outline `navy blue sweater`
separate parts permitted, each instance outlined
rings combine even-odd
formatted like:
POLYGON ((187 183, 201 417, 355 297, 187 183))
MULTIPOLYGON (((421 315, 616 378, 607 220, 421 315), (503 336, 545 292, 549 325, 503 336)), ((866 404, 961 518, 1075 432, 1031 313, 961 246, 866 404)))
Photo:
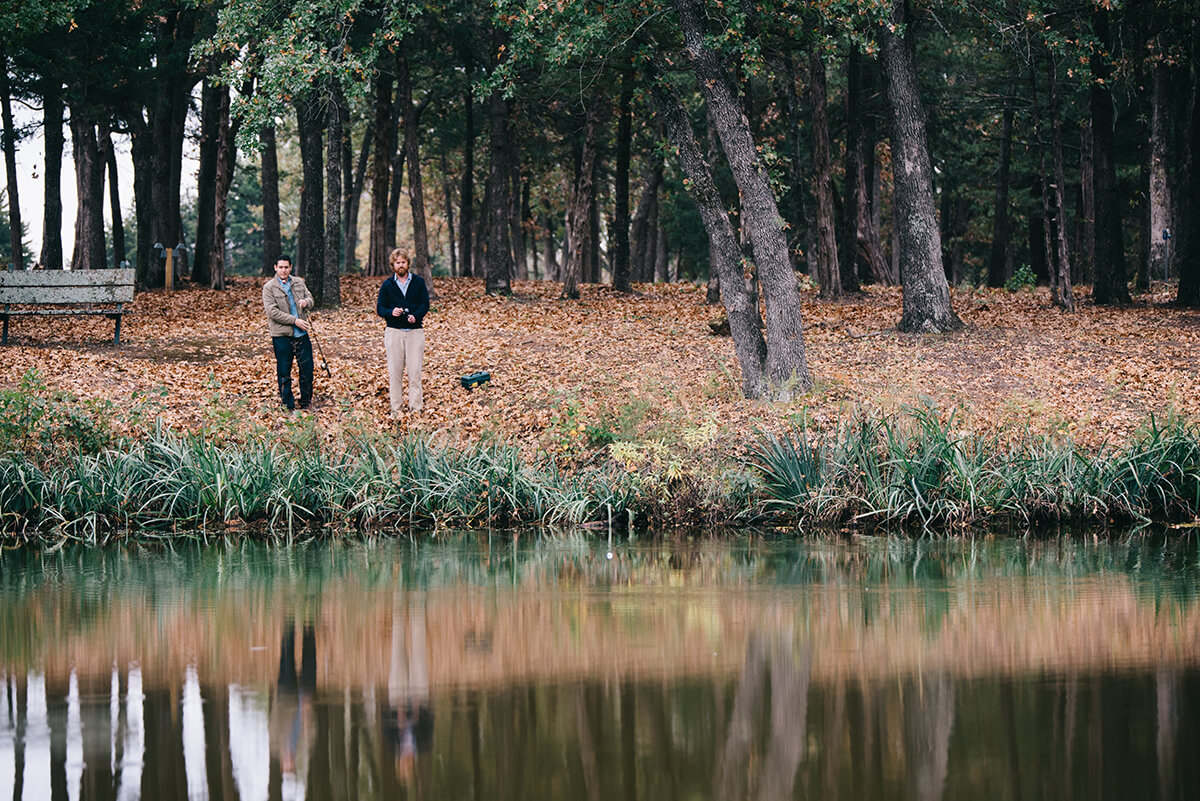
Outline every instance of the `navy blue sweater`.
POLYGON ((404 329, 422 328, 422 321, 429 308, 429 295, 425 282, 419 275, 410 274, 411 278, 407 293, 402 292, 393 275, 383 282, 378 295, 377 306, 377 314, 385 320, 388 327, 404 329), (415 324, 408 321, 407 315, 399 317, 393 316, 391 311, 396 308, 404 309, 416 318, 415 324))

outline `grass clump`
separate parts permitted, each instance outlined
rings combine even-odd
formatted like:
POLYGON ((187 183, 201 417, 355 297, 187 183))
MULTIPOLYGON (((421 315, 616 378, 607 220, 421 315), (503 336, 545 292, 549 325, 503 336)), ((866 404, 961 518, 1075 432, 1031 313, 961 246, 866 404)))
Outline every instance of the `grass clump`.
POLYGON ((821 431, 804 419, 783 436, 762 432, 737 440, 714 418, 653 439, 633 439, 633 430, 647 415, 635 405, 603 420, 609 437, 586 434, 591 418, 567 404, 562 429, 579 442, 532 459, 513 444, 486 437, 463 447, 416 435, 393 437, 363 428, 327 438, 311 421, 294 423, 283 432, 229 434, 222 426, 184 434, 154 424, 140 429, 64 395, 49 394, 32 374, 20 387, 0 393, 0 538, 66 537, 95 542, 126 531, 171 532, 249 527, 278 537, 317 527, 360 531, 587 524, 597 528, 654 528, 765 524, 879 527, 915 526, 925 531, 1006 522, 1024 525, 1194 519, 1200 511, 1200 430, 1181 418, 1152 419, 1125 446, 1087 450, 1065 438, 1027 436, 1011 442, 965 429, 956 414, 943 415, 929 407, 883 418, 861 417, 821 431))
POLYGON ((820 522, 919 526, 924 529, 986 524, 1000 518, 1030 526, 1043 523, 1132 522, 1193 519, 1200 511, 1200 429, 1178 418, 1150 422, 1126 447, 1089 451, 1068 440, 1048 437, 1026 437, 1006 446, 995 437, 960 430, 954 414, 942 419, 931 409, 920 409, 902 417, 856 420, 822 436, 802 427, 782 436, 760 434, 750 450, 748 462, 759 474, 766 507, 775 518, 820 522))

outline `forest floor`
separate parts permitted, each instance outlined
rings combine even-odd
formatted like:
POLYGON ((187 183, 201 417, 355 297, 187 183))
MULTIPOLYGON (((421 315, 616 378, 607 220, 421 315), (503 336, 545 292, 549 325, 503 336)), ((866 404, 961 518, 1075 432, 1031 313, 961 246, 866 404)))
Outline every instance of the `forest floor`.
MULTIPOLYGON (((889 414, 931 405, 965 431, 1011 435, 1068 434, 1083 445, 1119 444, 1155 413, 1200 418, 1200 312, 1170 307, 1173 290, 1163 284, 1128 308, 1098 308, 1082 291, 1077 312, 1067 315, 1051 307, 1047 291, 956 290, 952 301, 966 328, 950 335, 904 335, 895 330, 902 300, 898 289, 874 288, 838 303, 818 302, 813 291, 804 293, 804 328, 815 389, 791 403, 769 403, 744 400, 731 340, 709 331, 723 311, 704 303, 704 288, 690 285, 641 285, 633 296, 621 296, 602 286, 584 285, 580 301, 561 301, 558 284, 516 283, 512 298, 486 297, 479 279, 438 279, 432 309, 426 319, 425 412, 397 425, 462 443, 491 433, 531 454, 542 451, 579 455, 608 442, 627 441, 735 448, 757 430, 778 430, 794 423, 823 428, 862 415, 889 414), (462 389, 460 375, 488 370, 492 381, 474 392, 462 389)), ((121 347, 113 347, 111 321, 14 318, 0 368, 0 386, 15 387, 34 369, 46 386, 86 401, 112 401, 117 427, 159 415, 172 426, 204 431, 277 430, 296 424, 279 405, 258 279, 237 278, 224 293, 192 288, 139 294, 123 324, 121 347)), ((381 322, 373 312, 378 278, 344 277, 342 307, 315 315, 317 339, 332 375, 325 375, 318 352, 314 411, 305 418, 331 440, 348 432, 390 427, 381 322)))

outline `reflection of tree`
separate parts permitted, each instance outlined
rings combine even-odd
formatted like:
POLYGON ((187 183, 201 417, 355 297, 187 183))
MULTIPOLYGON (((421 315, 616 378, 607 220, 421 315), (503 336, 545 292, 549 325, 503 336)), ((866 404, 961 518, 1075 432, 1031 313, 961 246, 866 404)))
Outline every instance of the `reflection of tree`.
POLYGON ((955 708, 954 687, 950 677, 944 674, 921 676, 913 689, 914 696, 906 706, 905 724, 908 773, 912 797, 918 801, 939 801, 942 797, 948 769, 949 746, 955 708))
POLYGON ((717 801, 733 801, 753 795, 760 801, 780 801, 791 797, 807 734, 807 698, 810 676, 811 656, 806 646, 797 657, 793 649, 790 635, 785 635, 777 641, 769 643, 758 636, 752 636, 748 644, 745 664, 736 692, 723 748, 719 754, 714 782, 717 801), (763 714, 768 680, 770 689, 770 729, 760 767, 755 772, 751 768, 751 753, 763 714))
POLYGON ((1157 724, 1156 749, 1158 760, 1158 772, 1160 796, 1166 801, 1174 797, 1175 757, 1175 747, 1179 723, 1178 682, 1174 674, 1161 669, 1155 676, 1157 724))

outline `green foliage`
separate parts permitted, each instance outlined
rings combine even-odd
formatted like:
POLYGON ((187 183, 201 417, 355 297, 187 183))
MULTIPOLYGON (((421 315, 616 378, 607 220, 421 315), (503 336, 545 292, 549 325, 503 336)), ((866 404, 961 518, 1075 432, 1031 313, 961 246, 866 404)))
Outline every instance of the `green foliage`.
POLYGON ((107 423, 112 413, 112 404, 105 402, 89 402, 81 405, 70 393, 49 391, 37 371, 30 371, 23 375, 18 386, 0 389, 0 453, 17 453, 44 462, 52 462, 66 451, 92 454, 111 444, 115 438, 107 423))
POLYGON ((944 418, 927 408, 903 418, 864 419, 817 438, 802 430, 785 437, 761 436, 751 451, 748 462, 759 472, 768 508, 784 518, 822 522, 853 521, 879 525, 916 524, 925 529, 983 524, 998 519, 1016 519, 1026 525, 1115 520, 1147 522, 1153 519, 1190 519, 1200 512, 1200 428, 1180 420, 1150 421, 1144 432, 1123 449, 1086 450, 1068 441, 1039 437, 1010 444, 959 429, 953 415, 944 418))
POLYGON ((1023 290, 1036 288, 1036 276, 1031 268, 1027 265, 1021 265, 1006 282, 1004 288, 1010 292, 1017 292, 1023 290))

